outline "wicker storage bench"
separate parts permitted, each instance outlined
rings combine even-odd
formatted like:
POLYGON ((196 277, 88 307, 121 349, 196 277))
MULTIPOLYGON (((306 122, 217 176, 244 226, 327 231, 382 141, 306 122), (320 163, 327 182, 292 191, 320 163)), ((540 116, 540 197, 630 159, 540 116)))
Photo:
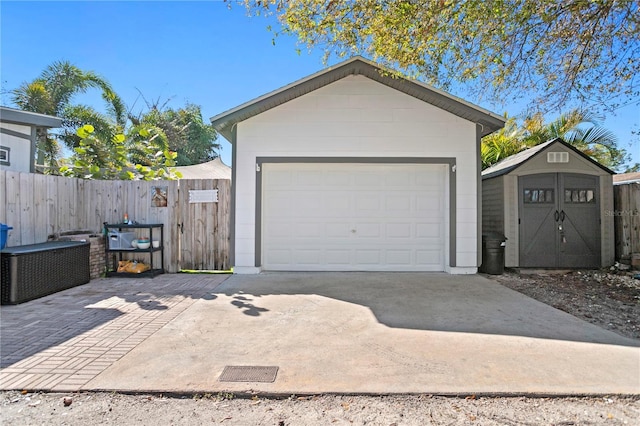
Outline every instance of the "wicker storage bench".
POLYGON ((17 304, 34 299, 86 283, 90 281, 90 268, 89 263, 90 243, 86 242, 64 241, 54 241, 45 243, 12 247, 6 248, 0 252, 1 262, 1 304, 17 304))

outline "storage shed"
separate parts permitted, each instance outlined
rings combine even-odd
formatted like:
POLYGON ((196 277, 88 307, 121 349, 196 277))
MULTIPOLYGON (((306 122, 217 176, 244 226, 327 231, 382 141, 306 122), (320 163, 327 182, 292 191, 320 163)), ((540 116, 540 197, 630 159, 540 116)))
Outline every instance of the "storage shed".
POLYGON ((554 139, 509 157, 482 172, 482 233, 499 232, 506 236, 505 267, 570 268, 596 268, 610 266, 614 261, 615 250, 614 233, 612 171, 560 139, 554 139))
POLYGON ((504 126, 502 117, 420 82, 398 77, 363 58, 355 57, 213 117, 212 124, 232 145, 232 261, 235 273, 255 273, 265 270, 292 271, 446 271, 452 273, 475 273, 479 264, 480 202, 480 138, 504 126))

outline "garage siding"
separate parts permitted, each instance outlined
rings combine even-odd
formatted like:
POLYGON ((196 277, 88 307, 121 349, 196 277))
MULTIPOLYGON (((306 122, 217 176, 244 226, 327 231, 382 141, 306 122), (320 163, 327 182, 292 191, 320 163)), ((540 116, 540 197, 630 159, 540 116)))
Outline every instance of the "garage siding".
MULTIPOLYGON (((362 76, 349 76, 237 124, 236 180, 236 267, 255 267, 256 157, 397 157, 456 158, 457 224, 457 267, 466 268, 471 272, 477 267, 477 180, 477 164, 475 156, 476 124, 362 76)), ((449 256, 445 249, 445 265, 449 265, 449 256)), ((445 199, 450 197, 446 188, 445 199)), ((448 217, 448 204, 444 213, 448 217)))

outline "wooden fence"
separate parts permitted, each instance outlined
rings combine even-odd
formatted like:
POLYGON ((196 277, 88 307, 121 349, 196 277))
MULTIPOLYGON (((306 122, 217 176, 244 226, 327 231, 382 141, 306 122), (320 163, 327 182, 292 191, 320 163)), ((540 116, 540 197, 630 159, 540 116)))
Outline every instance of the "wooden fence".
POLYGON ((14 228, 9 232, 8 246, 24 245, 47 241, 50 236, 69 231, 86 230, 101 234, 104 222, 120 223, 126 213, 130 219, 141 223, 161 223, 165 225, 165 269, 169 272, 176 272, 182 269, 229 269, 229 224, 230 180, 195 180, 191 179, 168 181, 97 181, 0 170, 0 222, 14 228), (196 189, 218 189, 218 203, 189 203, 189 191, 196 189), (154 187, 166 187, 167 207, 156 207, 152 202, 154 187))
POLYGON ((640 183, 614 185, 614 221, 616 246, 615 244, 616 259, 625 263, 629 263, 632 259, 633 255, 640 256, 640 183))

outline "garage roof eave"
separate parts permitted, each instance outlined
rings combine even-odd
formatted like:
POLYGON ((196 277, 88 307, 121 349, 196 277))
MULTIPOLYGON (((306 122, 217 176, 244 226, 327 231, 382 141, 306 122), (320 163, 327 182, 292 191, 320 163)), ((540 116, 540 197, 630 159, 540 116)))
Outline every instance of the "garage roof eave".
POLYGON ((348 60, 323 70, 214 116, 210 120, 215 129, 228 140, 232 140, 232 130, 234 125, 284 103, 332 83, 350 75, 362 75, 468 120, 481 125, 481 137, 498 130, 504 126, 506 120, 499 115, 419 81, 399 76, 395 71, 384 68, 373 62, 359 56, 348 60))

